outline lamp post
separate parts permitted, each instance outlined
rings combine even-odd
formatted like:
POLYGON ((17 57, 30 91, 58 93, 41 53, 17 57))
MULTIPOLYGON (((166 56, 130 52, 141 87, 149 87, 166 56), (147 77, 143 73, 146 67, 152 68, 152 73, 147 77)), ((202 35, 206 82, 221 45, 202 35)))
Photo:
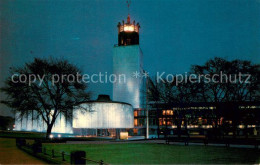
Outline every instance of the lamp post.
POLYGON ((148 98, 147 94, 148 88, 148 81, 147 81, 149 77, 146 77, 146 81, 145 79, 146 83, 146 91, 145 89, 146 93, 145 91, 146 99, 145 98, 146 103, 146 107, 145 105, 146 109, 146 139, 149 139, 149 119, 148 104, 148 98))

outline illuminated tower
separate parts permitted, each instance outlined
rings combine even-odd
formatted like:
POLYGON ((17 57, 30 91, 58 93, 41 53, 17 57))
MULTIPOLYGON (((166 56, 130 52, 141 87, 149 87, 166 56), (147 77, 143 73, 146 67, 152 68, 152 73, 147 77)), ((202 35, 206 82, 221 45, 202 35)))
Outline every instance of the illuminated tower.
POLYGON ((142 52, 139 45, 139 32, 140 26, 138 22, 136 25, 135 21, 131 22, 130 15, 128 15, 126 23, 123 20, 121 25, 120 21, 117 26, 118 28, 118 45, 114 45, 113 64, 113 71, 115 75, 117 75, 118 80, 113 85, 113 101, 120 101, 129 103, 135 108, 141 108, 142 104, 142 77, 143 67, 142 56, 142 52))

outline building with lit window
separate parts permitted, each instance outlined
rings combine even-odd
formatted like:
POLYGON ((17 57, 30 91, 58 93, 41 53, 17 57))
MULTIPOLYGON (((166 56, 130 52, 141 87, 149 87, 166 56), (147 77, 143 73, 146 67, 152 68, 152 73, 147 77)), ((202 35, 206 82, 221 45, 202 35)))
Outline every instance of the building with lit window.
MULTIPOLYGON (((183 130, 187 129, 190 133, 195 132, 203 135, 206 131, 210 130, 217 125, 228 128, 232 127, 232 120, 235 114, 231 111, 232 105, 229 103, 218 103, 217 105, 214 103, 192 103, 184 105, 178 104, 174 104, 171 109, 166 107, 168 106, 162 103, 156 104, 152 102, 148 103, 149 114, 149 133, 150 137, 157 137, 157 130, 162 136, 167 130, 167 134, 175 134, 178 126, 183 130)), ((243 134, 244 129, 247 127, 250 133, 254 135, 254 129, 259 131, 260 123, 260 103, 254 102, 244 102, 242 103, 238 103, 238 109, 236 113, 236 117, 238 121, 238 134, 243 134)), ((146 132, 146 111, 142 109, 135 109, 134 112, 134 135, 141 135, 145 136, 146 132)), ((226 131, 231 131, 231 129, 226 131)))
MULTIPOLYGON (((230 125, 235 114, 238 121, 238 127, 242 129, 246 127, 257 128, 260 124, 260 103, 250 103, 252 102, 237 103, 238 108, 237 112, 229 113, 233 106, 226 103, 220 103, 217 105, 213 103, 204 103, 174 104, 170 107, 162 103, 156 104, 150 101, 146 106, 145 93, 145 82, 143 78, 144 71, 143 68, 143 54, 139 44, 140 25, 134 21, 131 22, 129 14, 126 21, 119 22, 117 26, 118 34, 118 43, 113 48, 113 73, 120 79, 113 84, 113 97, 112 101, 108 96, 100 96, 97 100, 85 102, 73 109, 73 117, 69 120, 61 114, 57 119, 53 128, 53 133, 69 133, 84 136, 114 136, 119 131, 126 131, 131 135, 152 135, 163 134, 167 131, 167 134, 174 134, 176 129, 181 129, 200 130, 211 129, 217 125, 230 125)), ((20 120, 16 119, 15 122, 16 127, 15 130, 45 132, 46 130, 46 124, 39 118, 35 118, 38 114, 32 111, 32 113, 26 115, 20 120)), ((16 113, 17 119, 20 114, 16 113)))

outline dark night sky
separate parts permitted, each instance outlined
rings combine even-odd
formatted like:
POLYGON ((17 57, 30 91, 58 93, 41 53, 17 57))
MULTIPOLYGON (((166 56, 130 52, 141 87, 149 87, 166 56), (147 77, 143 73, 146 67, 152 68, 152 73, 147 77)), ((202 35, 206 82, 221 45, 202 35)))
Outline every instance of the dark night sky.
MULTIPOLYGON (((139 22, 141 26, 140 43, 144 56, 144 69, 148 71, 153 76, 157 71, 169 73, 182 73, 187 72, 192 64, 202 64, 209 59, 216 56, 224 57, 229 60, 236 58, 250 60, 256 63, 260 63, 260 0, 133 0, 130 9, 131 18, 139 22)), ((7 0, 5 1, 0 1, 0 86, 2 86, 4 79, 8 76, 8 67, 22 65, 26 62, 30 61, 35 57, 47 57, 51 56, 66 59, 78 65, 84 72, 89 74, 93 73, 104 72, 112 73, 112 51, 113 45, 117 43, 117 30, 116 26, 118 22, 126 19, 128 11, 125 0, 87 0, 77 1, 27 0, 19 1, 7 0)), ((90 84, 90 90, 94 92, 93 99, 99 93, 112 95, 112 84, 90 84)), ((0 115, 11 115, 6 107, 0 105, 0 115)), ((1 99, 4 97, 1 93, 1 99)))

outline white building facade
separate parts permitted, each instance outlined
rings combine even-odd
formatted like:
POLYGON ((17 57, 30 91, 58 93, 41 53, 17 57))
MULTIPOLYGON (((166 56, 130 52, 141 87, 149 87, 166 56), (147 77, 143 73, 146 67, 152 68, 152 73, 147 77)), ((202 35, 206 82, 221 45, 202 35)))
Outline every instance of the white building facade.
POLYGON ((128 14, 127 22, 118 23, 118 45, 114 45, 113 60, 113 72, 118 77, 123 74, 125 77, 124 81, 118 81, 113 84, 113 101, 119 101, 128 103, 132 105, 134 109, 142 108, 143 102, 142 104, 143 98, 143 81, 142 77, 143 73, 143 55, 141 49, 139 45, 139 31, 140 27, 139 23, 135 24, 135 21, 131 22, 130 17, 128 14))
MULTIPOLYGON (((122 102, 116 102, 112 101, 108 95, 99 95, 97 100, 85 102, 80 104, 81 105, 73 107, 73 117, 67 120, 63 114, 59 114, 52 129, 52 133, 78 134, 81 135, 96 135, 96 133, 83 133, 77 133, 77 130, 95 130, 95 132, 99 129, 106 132, 115 132, 115 129, 124 129, 122 130, 130 129, 134 127, 134 114, 132 105, 122 102)), ((33 111, 27 114, 25 114, 21 119, 19 111, 15 115, 16 118, 15 123, 15 130, 18 131, 43 132, 47 132, 47 124, 43 121, 41 117, 36 118, 38 115, 36 111, 33 111)))
POLYGON ((79 107, 74 110, 73 115, 73 128, 79 128, 100 129, 112 129, 129 128, 133 128, 134 126, 133 108, 130 104, 117 102, 107 101, 91 101, 81 104, 79 107))

